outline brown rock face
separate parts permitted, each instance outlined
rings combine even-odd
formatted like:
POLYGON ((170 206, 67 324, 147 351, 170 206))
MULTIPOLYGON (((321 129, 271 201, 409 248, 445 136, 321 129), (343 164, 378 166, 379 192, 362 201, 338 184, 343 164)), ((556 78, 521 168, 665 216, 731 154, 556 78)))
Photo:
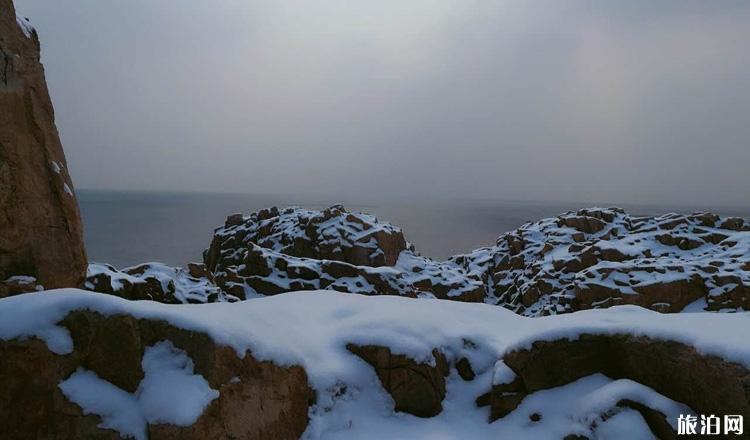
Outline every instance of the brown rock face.
POLYGON ((427 363, 419 363, 403 355, 393 355, 389 348, 380 346, 357 346, 350 343, 347 348, 373 366, 383 386, 392 397, 395 404, 395 410, 409 413, 421 417, 432 417, 442 412, 442 404, 446 391, 445 379, 449 371, 448 363, 444 355, 437 350, 433 350, 434 366, 427 363))
POLYGON ((82 284, 86 271, 86 257, 82 239, 82 226, 77 204, 63 151, 54 122, 54 114, 40 61, 40 48, 36 33, 18 23, 11 0, 0 0, 0 297, 14 293, 4 287, 2 281, 14 276, 24 275, 33 277, 46 288, 73 287, 82 284))
MULTIPOLYGON (((512 383, 493 386, 491 394, 491 420, 502 417, 517 407, 526 395, 539 390, 560 386, 592 374, 601 373, 615 379, 628 378, 650 387, 665 396, 686 404, 699 413, 714 414, 740 414, 750 418, 750 373, 746 368, 719 358, 700 354, 694 348, 677 342, 625 335, 582 335, 578 340, 535 341, 531 349, 515 351, 504 355, 503 362, 518 375, 512 383)), ((654 431, 663 430, 664 424, 654 415, 640 409, 654 431)))
POLYGON ((141 358, 146 347, 167 340, 186 352, 193 362, 196 374, 201 374, 213 389, 219 391, 219 397, 213 400, 194 424, 187 427, 159 424, 148 426, 148 439, 298 439, 308 424, 308 409, 315 399, 314 391, 309 387, 305 371, 299 367, 281 368, 269 362, 259 362, 248 352, 242 359, 230 348, 216 344, 205 334, 175 328, 162 321, 139 319, 124 315, 104 316, 87 310, 70 313, 61 323, 70 333, 74 341, 74 351, 66 355, 57 355, 48 350, 44 343, 37 339, 0 341, 0 413, 1 439, 120 439, 119 432, 96 427, 101 421, 97 415, 83 415, 80 406, 67 400, 58 385, 79 368, 87 369, 125 391, 134 392, 143 376, 141 358))

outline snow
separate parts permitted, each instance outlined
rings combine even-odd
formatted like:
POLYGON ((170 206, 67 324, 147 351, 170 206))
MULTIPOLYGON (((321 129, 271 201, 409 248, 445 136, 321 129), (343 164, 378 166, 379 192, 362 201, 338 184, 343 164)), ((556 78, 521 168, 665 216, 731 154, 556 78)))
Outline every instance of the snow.
MULTIPOLYGON (((87 270, 87 279, 102 275, 109 277, 109 284, 115 292, 122 290, 126 284, 137 284, 146 283, 149 278, 156 279, 161 285, 163 292, 171 294, 176 300, 182 303, 192 303, 207 302, 209 296, 214 295, 221 301, 236 301, 237 299, 225 294, 206 278, 194 278, 184 268, 168 266, 162 263, 154 262, 149 262, 119 270, 108 264, 96 263, 90 263, 87 270)), ((95 290, 97 286, 91 281, 87 281, 85 285, 86 289, 95 290)))
POLYGON ((649 429, 640 413, 631 409, 626 409, 615 414, 606 420, 601 422, 597 431, 597 437, 602 439, 615 440, 631 440, 635 439, 642 440, 658 440, 649 429))
POLYGON ((493 376, 492 385, 496 385, 507 384, 511 383, 515 380, 517 376, 515 372, 508 367, 502 360, 498 360, 494 366, 494 371, 493 376))
POLYGON ((80 368, 67 379, 58 385, 67 398, 80 406, 85 414, 97 414, 103 419, 99 427, 117 430, 120 434, 140 440, 147 440, 147 423, 166 423, 182 426, 188 426, 194 423, 210 403, 219 396, 218 391, 212 389, 202 376, 193 374, 193 362, 183 351, 178 349, 170 341, 164 341, 147 348, 144 353, 142 364, 145 375, 134 394, 129 393, 98 377, 95 373, 80 368))
POLYGON ((62 166, 56 161, 50 161, 50 165, 52 169, 56 174, 60 174, 62 170, 62 166))
POLYGON ((143 413, 150 423, 169 423, 180 426, 188 426, 195 422, 208 404, 219 396, 219 392, 210 388, 208 382, 201 376, 193 373, 194 366, 192 361, 183 350, 178 349, 169 341, 162 341, 146 350, 143 357, 142 365, 145 375, 136 392, 143 413))
MULTIPOLYGON (((449 262, 486 281, 487 295, 486 302, 505 306, 526 316, 540 316, 574 311, 571 305, 577 291, 599 286, 612 290, 614 296, 640 295, 639 290, 654 285, 678 281, 689 281, 699 278, 705 283, 707 306, 712 305, 714 310, 726 308, 724 295, 736 288, 750 288, 750 223, 742 219, 734 219, 706 213, 684 215, 671 213, 656 217, 636 217, 616 208, 591 208, 529 223, 499 237, 495 245, 452 257, 449 262), (596 232, 584 232, 566 225, 566 221, 581 219, 601 222, 604 228, 596 232), (538 295, 539 286, 550 286, 548 294, 538 295), (528 296, 539 297, 529 306, 528 296)), ((612 301, 603 301, 593 306, 602 307, 610 305, 612 301)), ((735 312, 743 310, 730 301, 735 312)))
POLYGON ((29 284, 33 284, 37 281, 35 277, 31 276, 23 275, 16 275, 10 277, 5 280, 6 283, 29 284))
POLYGON ((33 27, 32 27, 28 18, 16 16, 16 20, 19 26, 26 37, 27 38, 31 38, 33 34, 35 31, 33 27))
POLYGON ((95 373, 83 369, 79 369, 67 379, 58 385, 67 398, 81 407, 84 414, 95 414, 101 417, 102 421, 98 426, 102 428, 113 429, 128 437, 132 437, 138 440, 146 440, 146 425, 137 401, 133 395, 98 377, 95 373))
MULTIPOLYGON (((612 402, 624 398, 645 402, 671 414, 681 408, 678 404, 655 394, 652 390, 629 381, 613 381, 603 376, 592 376, 557 389, 541 391, 527 397, 516 411, 495 423, 487 424, 487 408, 476 408, 473 401, 494 382, 511 380, 510 374, 499 373, 496 362, 506 351, 528 346, 535 340, 573 339, 582 334, 635 334, 680 341, 693 346, 696 350, 750 366, 750 346, 745 342, 750 325, 750 313, 718 314, 697 313, 661 314, 631 305, 539 318, 526 318, 497 306, 428 299, 417 300, 393 296, 372 297, 326 291, 297 292, 233 303, 167 305, 148 301, 128 301, 117 297, 72 289, 61 289, 0 299, 0 339, 39 337, 56 353, 69 353, 73 347, 69 332, 56 325, 69 311, 83 308, 107 315, 125 313, 140 318, 164 320, 177 327, 206 333, 220 344, 234 348, 240 356, 250 349, 257 360, 270 360, 280 366, 303 365, 318 396, 305 439, 370 438, 561 438, 573 429, 585 432, 598 413, 611 411, 612 402), (443 412, 434 418, 422 419, 393 411, 391 398, 382 388, 372 368, 345 348, 348 343, 381 345, 419 361, 432 359, 432 348, 439 348, 451 362, 467 356, 478 376, 471 382, 464 381, 451 369, 443 412), (531 422, 528 417, 533 412, 543 413, 541 422, 531 422)), ((217 396, 200 377, 192 374, 192 362, 166 341, 151 348, 142 362, 147 375, 134 399, 144 418, 185 423, 201 413, 197 410, 217 396)), ((126 410, 130 400, 82 370, 64 382, 72 399, 105 418, 103 423, 121 424, 118 407, 126 417, 134 417, 126 410), (95 400, 96 395, 109 396, 107 403, 95 400)), ((614 429, 636 417, 624 411, 602 425, 614 429)))
POLYGON ((590 393, 582 398, 578 410, 579 418, 582 423, 590 424, 597 420, 601 415, 611 408, 615 407, 618 401, 625 399, 640 403, 648 407, 659 411, 666 416, 666 419, 672 423, 673 428, 677 428, 676 422, 680 414, 693 414, 692 410, 688 407, 665 397, 650 388, 629 379, 618 379, 590 393))

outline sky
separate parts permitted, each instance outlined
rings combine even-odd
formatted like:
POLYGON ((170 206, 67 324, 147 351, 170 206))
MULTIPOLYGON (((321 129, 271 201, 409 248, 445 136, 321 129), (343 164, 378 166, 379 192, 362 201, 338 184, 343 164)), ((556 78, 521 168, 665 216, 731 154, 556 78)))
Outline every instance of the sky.
POLYGON ((111 0, 15 0, 19 15, 28 16, 40 35, 43 62, 69 167, 78 188, 290 194, 334 194, 348 197, 451 198, 552 201, 601 201, 626 203, 750 205, 750 1, 637 0, 608 1, 370 0, 111 0))

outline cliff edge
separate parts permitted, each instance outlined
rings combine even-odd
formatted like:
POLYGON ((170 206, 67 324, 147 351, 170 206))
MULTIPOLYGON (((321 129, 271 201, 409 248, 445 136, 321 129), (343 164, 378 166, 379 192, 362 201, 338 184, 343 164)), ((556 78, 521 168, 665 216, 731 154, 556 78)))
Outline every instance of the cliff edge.
POLYGON ((17 17, 12 0, 0 0, 0 297, 41 288, 75 287, 81 285, 85 277, 87 262, 82 236, 82 225, 75 194, 54 120, 54 113, 40 60, 40 46, 36 32, 25 19, 17 17))

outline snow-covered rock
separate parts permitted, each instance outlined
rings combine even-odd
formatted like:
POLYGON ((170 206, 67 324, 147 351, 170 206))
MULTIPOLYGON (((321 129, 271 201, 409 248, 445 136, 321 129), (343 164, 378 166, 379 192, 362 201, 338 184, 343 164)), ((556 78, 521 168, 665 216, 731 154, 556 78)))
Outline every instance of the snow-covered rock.
POLYGON ((91 263, 88 268, 87 277, 84 288, 92 291, 114 295, 131 300, 151 300, 169 304, 190 303, 223 302, 235 302, 237 298, 226 294, 205 277, 198 273, 178 267, 172 267, 159 263, 146 263, 119 270, 108 264, 91 263))
POLYGON ((0 387, 8 398, 0 400, 0 424, 11 438, 112 438, 146 431, 149 439, 282 438, 330 439, 349 438, 520 438, 559 439, 571 434, 590 437, 655 432, 656 426, 671 428, 676 412, 750 415, 750 348, 745 341, 750 325, 749 313, 723 314, 661 314, 638 307, 624 306, 530 319, 493 305, 388 296, 372 297, 325 291, 291 293, 236 303, 170 305, 147 301, 129 301, 110 295, 69 289, 19 295, 0 300, 0 372, 0 387), (426 391, 424 399, 438 399, 440 407, 428 406, 436 400, 407 401, 398 384, 426 391), (515 405, 490 424, 489 415, 500 416, 498 409, 507 393, 516 393, 515 405), (476 375, 471 381, 458 374, 458 362, 468 362, 476 375), (168 383, 185 385, 163 392, 164 402, 153 391, 168 383), (427 419, 410 414, 415 408, 434 409, 427 419), (397 377, 386 377, 390 365, 397 377))
POLYGON ((369 295, 392 295, 416 298, 435 298, 500 305, 526 316, 541 316, 625 304, 637 305, 661 312, 730 311, 750 309, 750 221, 704 213, 690 215, 668 214, 657 217, 634 217, 617 208, 593 208, 532 222, 501 236, 495 245, 439 262, 419 255, 405 240, 400 229, 366 214, 352 213, 337 205, 320 212, 297 208, 267 209, 248 215, 233 215, 216 231, 209 248, 204 252, 205 265, 190 263, 188 270, 150 263, 118 271, 107 265, 91 264, 85 288, 131 299, 150 299, 172 303, 233 301, 304 290, 332 290, 369 295))
POLYGON ((348 212, 339 204, 322 211, 312 211, 299 208, 265 209, 245 217, 236 214, 228 217, 225 225, 217 229, 210 246, 204 253, 205 266, 214 282, 228 294, 242 299, 294 291, 323 289, 370 295, 428 296, 462 301, 481 302, 484 298, 484 287, 479 277, 468 273, 457 265, 437 262, 419 255, 406 242, 400 229, 366 214, 348 212))
POLYGON ((526 316, 539 316, 623 304, 635 304, 662 312, 702 309, 712 311, 750 309, 750 223, 740 218, 729 218, 707 213, 687 215, 671 214, 655 217, 632 216, 619 209, 591 208, 529 223, 516 230, 502 235, 495 245, 451 258, 451 262, 478 276, 485 281, 487 292, 486 302, 502 305, 526 316))

